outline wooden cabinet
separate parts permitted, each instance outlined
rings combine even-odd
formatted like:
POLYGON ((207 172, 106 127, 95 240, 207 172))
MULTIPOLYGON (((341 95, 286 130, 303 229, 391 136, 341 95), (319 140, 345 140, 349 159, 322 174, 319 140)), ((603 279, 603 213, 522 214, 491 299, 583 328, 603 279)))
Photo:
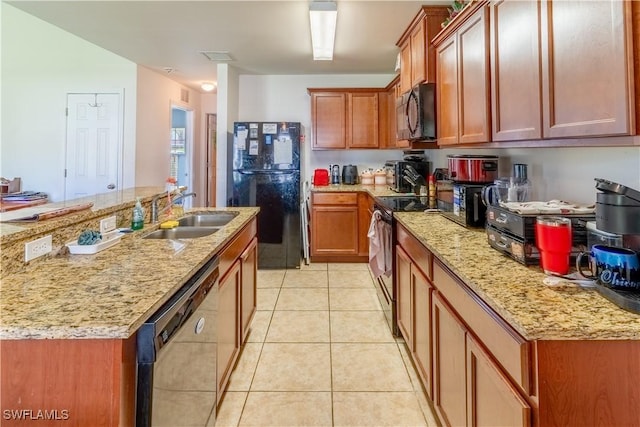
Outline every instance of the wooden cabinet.
POLYGON ((362 192, 358 192, 358 227, 359 255, 362 256, 368 257, 369 245, 368 233, 373 212, 373 206, 374 200, 369 194, 362 192))
POLYGON ((466 371, 465 354, 466 330, 453 311, 437 292, 433 299, 433 340, 434 362, 434 396, 433 400, 436 411, 445 426, 466 426, 466 371))
POLYGON ((311 107, 313 135, 313 149, 342 149, 346 148, 346 108, 347 94, 343 92, 313 92, 311 95, 311 107))
POLYGON ((633 53, 634 48, 632 41, 631 14, 632 2, 625 1, 572 2, 558 1, 542 1, 541 5, 542 25, 541 31, 542 59, 542 83, 543 125, 544 137, 550 138, 630 134, 634 132, 633 53))
POLYGON ((466 350, 467 398, 467 426, 471 427, 490 426, 520 426, 527 427, 531 425, 531 407, 509 380, 494 363, 491 358, 477 341, 467 334, 466 350))
POLYGON ((446 7, 432 6, 423 6, 402 35, 397 43, 400 50, 400 94, 405 93, 419 83, 435 81, 435 53, 430 41, 441 30, 441 24, 448 15, 446 7))
POLYGON ((443 145, 490 142, 489 102, 489 52, 487 46, 489 32, 488 11, 487 6, 481 6, 459 25, 454 32, 444 39, 437 41, 437 77, 436 81, 438 144, 443 145))
POLYGON ((428 251, 402 227, 398 226, 397 230, 396 261, 396 283, 398 292, 397 301, 398 324, 402 333, 428 396, 433 397, 432 384, 432 340, 431 301, 433 288, 430 281, 432 273, 432 254, 428 251))
POLYGON ((217 344, 217 379, 218 383, 217 394, 218 402, 220 401, 225 390, 236 360, 240 346, 239 321, 239 312, 238 314, 241 277, 241 261, 238 259, 224 277, 219 281, 218 295, 217 344))
POLYGON ((396 297, 397 309, 397 320, 399 329, 406 342, 410 352, 413 353, 413 345, 412 300, 411 296, 412 292, 411 281, 411 260, 407 253, 397 244, 395 254, 396 260, 395 271, 396 287, 397 293, 396 297))
POLYGON ((541 81, 541 56, 540 41, 541 3, 536 1, 513 1, 497 0, 490 3, 490 47, 492 119, 492 141, 526 140, 542 138, 541 81))
POLYGON ((380 128, 379 123, 379 94, 384 90, 376 88, 350 89, 345 88, 337 89, 310 89, 312 122, 313 149, 375 149, 379 147, 380 128))
POLYGON ((240 256, 241 268, 240 311, 241 315, 240 324, 240 332, 241 344, 245 342, 257 305, 257 239, 255 236, 240 256))
POLYGON ((351 193, 312 193, 311 238, 311 256, 348 255, 357 255, 359 250, 358 239, 358 209, 357 192, 351 193))
POLYGON ((379 144, 378 139, 379 132, 378 127, 378 92, 356 92, 347 94, 347 146, 350 148, 378 148, 379 144))

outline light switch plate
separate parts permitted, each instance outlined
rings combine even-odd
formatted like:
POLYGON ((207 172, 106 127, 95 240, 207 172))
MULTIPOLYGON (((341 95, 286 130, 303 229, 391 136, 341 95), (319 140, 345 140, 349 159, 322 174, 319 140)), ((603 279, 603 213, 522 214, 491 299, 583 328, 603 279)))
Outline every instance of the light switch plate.
POLYGON ((52 251, 52 235, 48 235, 41 238, 32 241, 25 244, 25 263, 31 260, 47 254, 52 251))
POLYGON ((100 221, 100 231, 101 233, 105 233, 115 229, 116 227, 116 222, 117 218, 115 215, 104 219, 100 221))

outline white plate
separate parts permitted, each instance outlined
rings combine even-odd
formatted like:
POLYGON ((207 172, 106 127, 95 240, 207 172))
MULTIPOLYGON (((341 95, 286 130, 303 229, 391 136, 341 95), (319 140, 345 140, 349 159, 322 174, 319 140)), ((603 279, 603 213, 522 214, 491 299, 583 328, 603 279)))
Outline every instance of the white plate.
POLYGON ((113 230, 113 231, 102 234, 102 240, 96 244, 90 245, 80 245, 75 241, 67 243, 66 246, 68 247, 71 254, 94 254, 110 247, 118 243, 124 234, 117 230, 113 230))

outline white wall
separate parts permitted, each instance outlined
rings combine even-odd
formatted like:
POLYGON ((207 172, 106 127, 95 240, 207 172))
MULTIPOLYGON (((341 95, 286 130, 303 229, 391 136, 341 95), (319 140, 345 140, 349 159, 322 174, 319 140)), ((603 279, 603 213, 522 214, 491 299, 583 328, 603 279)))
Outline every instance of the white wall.
POLYGON ((217 101, 217 156, 216 161, 217 165, 216 184, 216 206, 227 206, 227 195, 231 190, 231 184, 228 180, 228 170, 230 166, 230 160, 227 155, 229 146, 232 142, 233 138, 233 122, 238 121, 239 101, 239 75, 238 70, 227 64, 218 64, 217 69, 218 86, 217 101))
POLYGON ((139 65, 138 70, 136 153, 136 186, 163 186, 169 174, 170 160, 170 145, 171 113, 172 105, 193 111, 193 139, 194 161, 191 168, 192 180, 191 190, 203 195, 190 200, 193 206, 202 206, 205 202, 204 192, 205 184, 205 161, 202 128, 203 127, 200 94, 170 79, 166 76, 139 65), (181 90, 188 90, 188 102, 181 100, 181 90))
POLYGON ((65 113, 67 93, 124 92, 124 115, 122 188, 132 187, 135 183, 135 157, 136 65, 129 61, 2 2, 1 7, 2 59, 1 93, 2 115, 0 175, 7 178, 21 177, 24 190, 45 191, 52 201, 63 201, 66 135, 66 118, 65 113))

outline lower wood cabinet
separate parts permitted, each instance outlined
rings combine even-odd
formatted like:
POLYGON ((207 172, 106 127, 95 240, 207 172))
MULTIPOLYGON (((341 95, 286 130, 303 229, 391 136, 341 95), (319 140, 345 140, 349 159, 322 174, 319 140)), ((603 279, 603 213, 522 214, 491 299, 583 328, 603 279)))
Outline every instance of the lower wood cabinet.
POLYGON ((255 236, 240 257, 241 267, 241 284, 240 291, 241 295, 240 299, 241 305, 240 311, 241 315, 240 324, 241 331, 240 332, 241 344, 245 342, 248 334, 250 325, 256 310, 257 304, 257 245, 258 241, 255 236))
POLYGON ((412 294, 413 324, 413 357, 418 373, 421 378, 428 396, 433 398, 432 385, 432 333, 431 312, 433 287, 425 275, 418 269, 412 266, 412 286, 413 290, 412 294))
POLYGON ((396 264, 395 272, 397 296, 396 294, 397 310, 397 320, 400 331, 406 342, 410 352, 413 353, 413 337, 412 300, 411 295, 412 291, 411 280, 411 260, 408 254, 400 246, 396 246, 396 252, 395 256, 396 264))
POLYGON ((520 394, 510 381, 495 364, 487 353, 477 341, 471 336, 467 335, 466 344, 467 403, 467 426, 531 426, 531 406, 520 394))
POLYGON ((465 354, 466 332, 465 328, 452 310, 436 292, 433 299, 433 335, 434 365, 434 395, 433 400, 436 411, 443 424, 449 426, 466 426, 466 413, 467 409, 466 396, 466 371, 465 354))
POLYGON ((237 260, 232 266, 219 283, 218 293, 217 344, 217 398, 219 403, 226 387, 237 357, 240 346, 239 321, 239 316, 238 312, 241 277, 241 261, 237 260))
POLYGON ((312 192, 311 225, 311 255, 314 261, 327 262, 338 262, 342 261, 355 262, 366 262, 368 258, 368 241, 367 234, 371 217, 369 212, 372 207, 372 198, 366 193, 353 191, 355 192, 312 192))

